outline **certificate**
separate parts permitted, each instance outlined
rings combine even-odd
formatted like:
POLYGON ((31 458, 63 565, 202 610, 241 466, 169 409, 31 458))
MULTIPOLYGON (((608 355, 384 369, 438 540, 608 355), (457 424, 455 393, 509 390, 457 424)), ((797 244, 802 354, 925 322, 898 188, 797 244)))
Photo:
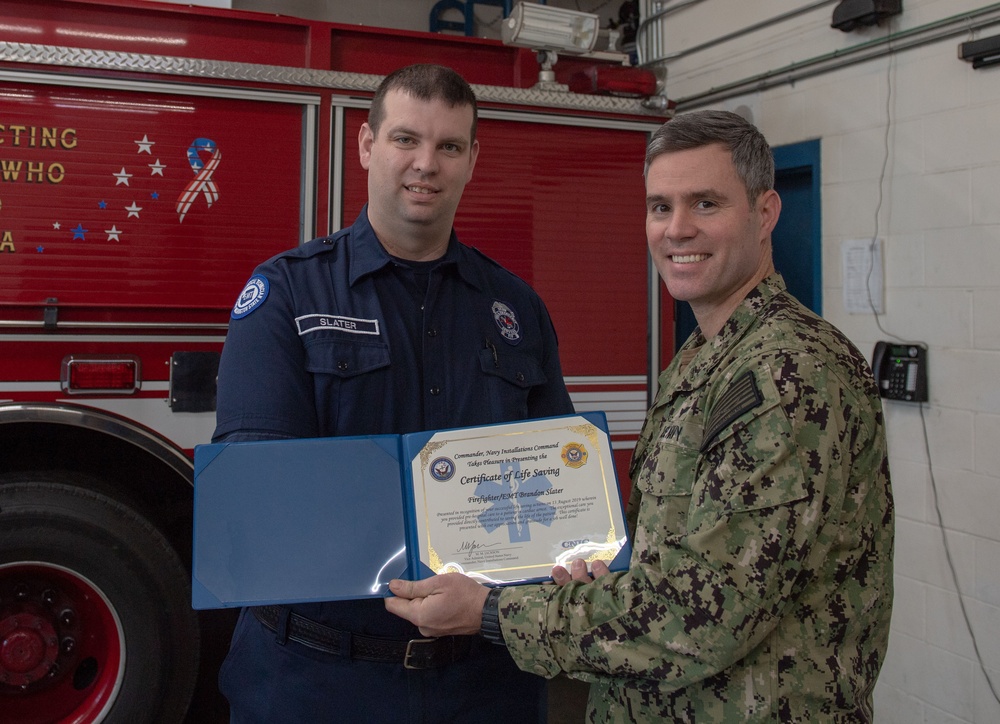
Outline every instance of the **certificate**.
POLYGON ((488 426, 435 432, 428 437, 404 436, 404 448, 412 466, 407 479, 413 520, 408 541, 419 570, 425 573, 461 572, 490 585, 547 579, 554 565, 568 566, 574 559, 603 560, 616 570, 627 567, 629 552, 620 496, 604 415, 599 413, 488 426))
POLYGON ((554 564, 565 565, 577 558, 608 561, 612 570, 626 569, 630 553, 604 413, 590 413, 486 426, 406 434, 207 444, 195 448, 192 604, 196 609, 385 597, 392 577, 414 580, 440 572, 459 571, 491 585, 546 580, 554 564))

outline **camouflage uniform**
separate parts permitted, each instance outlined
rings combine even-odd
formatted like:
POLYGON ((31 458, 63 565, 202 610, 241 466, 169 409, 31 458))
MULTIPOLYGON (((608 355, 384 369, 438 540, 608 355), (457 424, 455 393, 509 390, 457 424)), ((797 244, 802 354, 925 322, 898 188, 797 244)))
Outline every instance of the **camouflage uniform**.
POLYGON ((633 455, 629 523, 634 533, 630 570, 583 584, 513 587, 500 597, 501 627, 512 655, 523 669, 550 677, 561 671, 593 683, 587 713, 591 722, 770 722, 779 721, 866 722, 872 719, 871 695, 887 644, 892 598, 893 511, 880 400, 866 361, 841 333, 790 297, 780 276, 774 274, 752 291, 712 341, 695 332, 659 379, 659 391, 633 455))

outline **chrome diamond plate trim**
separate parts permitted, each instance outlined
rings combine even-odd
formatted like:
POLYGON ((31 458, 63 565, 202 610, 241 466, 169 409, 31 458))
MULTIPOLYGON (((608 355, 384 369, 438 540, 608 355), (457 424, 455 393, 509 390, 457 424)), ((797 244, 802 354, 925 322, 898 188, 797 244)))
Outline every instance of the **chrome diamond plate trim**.
POLYGON ((181 76, 205 79, 236 80, 272 84, 280 84, 335 88, 347 90, 374 91, 380 76, 295 68, 291 67, 241 63, 77 48, 61 46, 14 43, 2 41, 0 45, 0 61, 41 65, 181 76))
POLYGON ((638 99, 583 94, 525 89, 497 86, 472 85, 479 102, 494 102, 536 107, 573 109, 583 111, 612 113, 665 118, 666 114, 661 111, 646 109, 638 99))
MULTIPOLYGON (((383 76, 366 74, 177 57, 0 41, 0 62, 168 75, 184 77, 327 88, 340 90, 374 92, 383 76)), ((550 109, 554 108, 664 118, 669 115, 663 111, 647 109, 637 99, 482 85, 472 85, 479 101, 550 109)))

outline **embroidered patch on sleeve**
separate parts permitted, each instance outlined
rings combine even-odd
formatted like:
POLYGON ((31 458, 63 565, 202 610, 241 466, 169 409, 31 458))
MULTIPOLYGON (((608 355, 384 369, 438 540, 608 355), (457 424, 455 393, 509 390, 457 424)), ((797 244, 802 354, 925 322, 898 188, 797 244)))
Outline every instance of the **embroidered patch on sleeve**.
POLYGON ((752 371, 748 371, 733 382, 727 390, 720 397, 713 408, 708 421, 700 452, 704 453, 721 431, 742 415, 760 405, 763 401, 763 396, 756 384, 752 371))
POLYGON ((255 274, 250 278, 236 302, 231 313, 232 319, 240 319, 246 316, 262 305, 269 293, 269 282, 263 275, 255 274))

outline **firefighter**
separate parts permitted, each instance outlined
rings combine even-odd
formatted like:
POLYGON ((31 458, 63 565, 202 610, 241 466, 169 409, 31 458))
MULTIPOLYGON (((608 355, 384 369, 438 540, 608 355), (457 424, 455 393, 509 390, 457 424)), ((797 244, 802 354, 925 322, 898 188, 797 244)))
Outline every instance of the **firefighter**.
MULTIPOLYGON (((274 257, 258 267, 235 304, 219 370, 216 442, 406 433, 568 414, 574 412, 561 372, 555 331, 543 302, 527 284, 457 238, 452 225, 464 188, 472 177, 478 154, 476 97, 467 82, 450 68, 415 64, 390 73, 378 87, 358 140, 360 163, 368 171, 368 201, 353 226, 274 257)), ((507 652, 474 635, 426 639, 413 625, 387 612, 380 599, 243 609, 220 675, 220 688, 230 702, 232 722, 533 722, 545 719, 545 679, 520 671, 507 652)), ((307 562, 312 551, 302 549, 298 555, 307 562)))

